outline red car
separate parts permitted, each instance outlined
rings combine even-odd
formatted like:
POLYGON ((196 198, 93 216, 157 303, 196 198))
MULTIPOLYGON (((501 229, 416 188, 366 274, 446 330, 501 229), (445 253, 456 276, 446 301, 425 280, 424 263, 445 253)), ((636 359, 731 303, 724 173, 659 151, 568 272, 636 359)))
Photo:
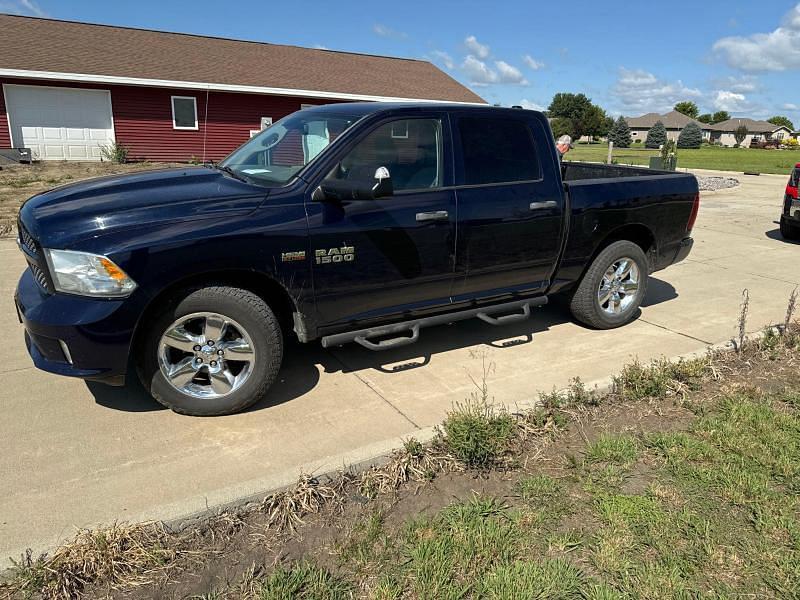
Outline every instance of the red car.
POLYGON ((798 197, 798 184, 800 181, 800 163, 796 163, 786 187, 783 210, 780 221, 780 232, 784 239, 791 240, 796 240, 800 239, 800 200, 798 197))

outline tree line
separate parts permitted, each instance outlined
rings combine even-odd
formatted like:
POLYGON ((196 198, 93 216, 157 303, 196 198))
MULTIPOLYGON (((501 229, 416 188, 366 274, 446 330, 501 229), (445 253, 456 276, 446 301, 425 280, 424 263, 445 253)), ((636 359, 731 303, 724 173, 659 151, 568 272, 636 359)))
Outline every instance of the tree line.
MULTIPOLYGON (((626 120, 621 116, 615 120, 583 93, 578 94, 562 92, 555 94, 545 113, 549 119, 554 136, 570 135, 575 141, 583 136, 606 137, 618 147, 628 148, 632 142, 631 134, 626 120)), ((673 109, 704 124, 714 124, 729 120, 731 116, 727 111, 699 114, 699 108, 694 101, 681 101, 673 109)), ((699 148, 702 142, 702 130, 696 123, 689 123, 681 132, 678 139, 678 148, 699 148)), ((645 145, 650 148, 658 148, 666 142, 667 134, 663 123, 659 121, 649 130, 645 145)), ((783 125, 793 131, 794 126, 791 120, 784 116, 777 115, 767 120, 777 126, 783 125)))

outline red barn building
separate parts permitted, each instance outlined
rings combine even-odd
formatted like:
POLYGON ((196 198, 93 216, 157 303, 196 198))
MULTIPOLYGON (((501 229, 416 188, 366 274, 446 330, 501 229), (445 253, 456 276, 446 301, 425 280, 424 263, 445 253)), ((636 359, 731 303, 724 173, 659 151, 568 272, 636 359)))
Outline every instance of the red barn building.
POLYGON ((0 148, 29 147, 38 160, 101 160, 101 148, 115 142, 128 148, 130 160, 184 161, 222 158, 266 124, 308 105, 345 101, 422 100, 480 103, 484 100, 427 61, 387 57, 147 30, 0 14, 0 148))

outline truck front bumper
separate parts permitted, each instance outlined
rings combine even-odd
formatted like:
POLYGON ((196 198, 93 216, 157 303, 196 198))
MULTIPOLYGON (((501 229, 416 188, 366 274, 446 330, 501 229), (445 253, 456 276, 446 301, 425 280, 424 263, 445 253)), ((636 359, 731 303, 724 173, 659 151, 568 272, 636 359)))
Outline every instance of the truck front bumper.
POLYGON ((125 299, 98 299, 57 293, 51 294, 45 293, 35 280, 30 270, 26 269, 19 281, 14 298, 19 318, 25 329, 25 342, 35 367, 56 374, 100 381, 114 385, 124 385, 130 347, 136 322, 136 313, 125 299))

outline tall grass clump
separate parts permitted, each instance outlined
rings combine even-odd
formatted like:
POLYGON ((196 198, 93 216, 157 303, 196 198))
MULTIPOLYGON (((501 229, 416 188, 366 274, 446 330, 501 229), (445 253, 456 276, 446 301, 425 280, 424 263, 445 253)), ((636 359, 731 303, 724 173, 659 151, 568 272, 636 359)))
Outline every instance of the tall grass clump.
POLYGON ((507 449, 513 437, 515 424, 513 417, 504 410, 497 410, 484 398, 473 397, 463 403, 457 403, 447 415, 442 425, 442 440, 446 448, 454 457, 473 468, 487 467, 497 462, 507 449))

